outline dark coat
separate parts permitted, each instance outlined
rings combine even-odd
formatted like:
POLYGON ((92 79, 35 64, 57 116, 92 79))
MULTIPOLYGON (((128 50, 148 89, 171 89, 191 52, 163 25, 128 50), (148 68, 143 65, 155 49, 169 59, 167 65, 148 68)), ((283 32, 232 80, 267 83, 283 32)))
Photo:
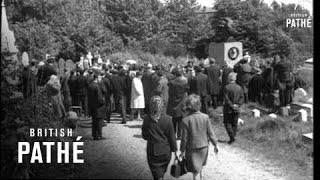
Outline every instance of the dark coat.
POLYGON ((143 87, 144 95, 145 99, 145 103, 148 104, 149 104, 149 101, 151 97, 153 89, 152 88, 152 72, 151 72, 148 71, 144 73, 141 79, 143 87))
POLYGON ((220 92, 220 85, 219 78, 221 74, 220 69, 217 65, 211 65, 211 66, 205 69, 205 74, 207 74, 209 79, 209 92, 207 92, 211 95, 218 95, 220 92))
POLYGON ((178 77, 168 82, 169 92, 169 97, 167 109, 167 114, 174 117, 182 117, 184 116, 183 105, 185 99, 187 95, 188 87, 189 89, 188 84, 185 80, 180 77, 178 77))
POLYGON ((171 117, 163 113, 157 123, 149 119, 149 117, 144 120, 142 127, 142 135, 143 139, 147 140, 147 160, 154 179, 158 179, 164 176, 168 166, 171 159, 172 152, 177 151, 177 147, 175 133, 173 123, 171 117))
POLYGON ((274 68, 274 73, 276 73, 277 77, 277 79, 281 82, 287 82, 291 80, 290 75, 290 74, 292 71, 292 67, 290 63, 288 62, 281 62, 277 64, 276 64, 274 68))
POLYGON ((109 78, 103 77, 100 83, 99 84, 101 88, 102 92, 102 93, 106 99, 107 97, 109 100, 112 93, 113 88, 112 87, 111 82, 109 78))
POLYGON ((247 72, 243 71, 240 70, 238 74, 237 75, 237 81, 236 79, 237 84, 240 84, 238 85, 248 87, 249 81, 251 80, 252 76, 251 72, 247 72))
POLYGON ((88 84, 88 78, 82 75, 78 75, 80 76, 77 76, 75 82, 76 87, 75 91, 76 89, 76 94, 79 95, 85 95, 87 94, 88 84))
POLYGON ((115 75, 111 77, 111 82, 113 89, 113 93, 115 98, 118 98, 124 95, 127 91, 127 84, 126 77, 124 76, 115 75))
POLYGON ((157 72, 154 72, 151 77, 152 80, 150 81, 152 82, 151 87, 152 90, 151 97, 155 95, 159 95, 159 91, 158 93, 157 89, 160 85, 160 78, 157 74, 157 72))
POLYGON ((224 94, 225 102, 223 110, 224 114, 227 113, 239 113, 239 109, 238 108, 234 108, 234 104, 238 105, 239 108, 243 103, 244 101, 244 96, 242 88, 237 84, 235 82, 231 82, 226 86, 224 90, 224 94))
POLYGON ((89 115, 93 117, 94 118, 105 118, 106 116, 106 107, 103 105, 105 104, 103 95, 101 89, 101 88, 98 83, 94 82, 93 82, 89 85, 88 90, 88 103, 89 115))
POLYGON ((262 76, 261 74, 255 74, 251 79, 248 86, 248 91, 249 99, 253 101, 255 101, 255 97, 259 96, 262 93, 266 93, 265 88, 266 90, 266 85, 265 81, 262 76))
POLYGON ((267 68, 261 73, 262 77, 264 80, 266 84, 264 85, 266 85, 265 89, 265 93, 272 93, 275 87, 274 86, 274 81, 275 83, 274 76, 274 71, 273 67, 269 67, 267 68))
POLYGON ((165 150, 165 146, 168 146, 170 150, 170 153, 173 152, 177 151, 177 147, 175 133, 173 123, 171 117, 164 113, 162 113, 158 123, 157 123, 153 121, 148 117, 143 121, 142 130, 142 138, 153 144, 157 144, 159 145, 159 149, 157 149, 158 151, 165 150))
POLYGON ((228 65, 227 67, 223 68, 222 75, 222 79, 221 77, 222 81, 222 87, 224 88, 228 83, 228 75, 233 71, 232 68, 231 69, 228 65))
POLYGON ((189 90, 189 94, 191 94, 193 93, 198 95, 202 97, 208 95, 209 85, 209 81, 208 76, 202 73, 202 72, 198 74, 194 77, 195 78, 190 79, 189 85, 190 89, 189 90))
POLYGON ((87 75, 89 76, 85 76, 87 77, 87 81, 88 83, 87 82, 88 85, 92 83, 94 79, 93 79, 92 75, 87 75))
POLYGON ((68 80, 68 84, 71 96, 74 96, 76 91, 76 76, 70 76, 68 80))

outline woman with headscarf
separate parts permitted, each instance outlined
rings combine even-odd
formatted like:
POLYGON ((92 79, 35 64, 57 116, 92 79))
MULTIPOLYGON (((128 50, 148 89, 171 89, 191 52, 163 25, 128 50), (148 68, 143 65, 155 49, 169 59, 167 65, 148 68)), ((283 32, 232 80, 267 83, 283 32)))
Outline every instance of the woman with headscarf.
POLYGON ((149 107, 150 107, 148 116, 144 120, 142 127, 142 135, 143 139, 147 140, 147 159, 149 167, 152 173, 154 179, 163 179, 165 173, 172 156, 173 151, 177 157, 177 147, 175 133, 171 117, 166 114, 163 110, 163 99, 159 96, 151 96, 149 107))
POLYGON ((183 119, 181 124, 182 136, 180 147, 181 154, 180 157, 186 159, 186 162, 188 171, 193 173, 193 179, 197 179, 198 174, 200 174, 200 179, 202 179, 202 168, 206 165, 208 154, 209 140, 214 146, 214 152, 218 154, 217 139, 212 128, 209 117, 207 114, 200 112, 201 107, 201 103, 200 96, 193 94, 188 96, 185 103, 187 112, 188 112, 188 116, 183 119))

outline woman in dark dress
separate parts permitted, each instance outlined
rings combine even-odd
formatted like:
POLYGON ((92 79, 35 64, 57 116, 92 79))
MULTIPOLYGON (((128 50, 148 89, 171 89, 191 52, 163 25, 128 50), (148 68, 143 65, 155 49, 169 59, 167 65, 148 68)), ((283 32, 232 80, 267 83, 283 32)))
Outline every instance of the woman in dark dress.
POLYGON ((148 116, 144 120, 142 127, 142 136, 147 142, 147 160, 154 179, 163 179, 165 173, 172 156, 173 151, 177 157, 177 147, 175 133, 171 117, 166 114, 163 110, 163 106, 164 104, 162 98, 158 96, 151 97, 149 106, 150 110, 148 116))

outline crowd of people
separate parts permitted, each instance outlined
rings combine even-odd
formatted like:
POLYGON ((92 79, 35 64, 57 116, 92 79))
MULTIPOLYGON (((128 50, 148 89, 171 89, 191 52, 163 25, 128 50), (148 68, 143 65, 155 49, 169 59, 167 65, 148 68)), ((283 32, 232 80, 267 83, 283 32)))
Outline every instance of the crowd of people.
MULTIPOLYGON (((71 106, 81 106, 83 116, 92 116, 92 135, 94 140, 105 139, 102 135, 103 121, 110 123, 112 112, 120 114, 123 124, 137 116, 137 120, 143 120, 142 134, 144 139, 148 141, 147 150, 149 166, 155 179, 162 178, 171 159, 171 152, 177 152, 176 140, 181 139, 181 156, 186 158, 189 171, 194 173, 194 179, 198 176, 206 162, 208 151, 208 138, 215 147, 215 152, 218 152, 217 141, 210 123, 208 113, 209 108, 217 109, 219 106, 223 106, 223 117, 226 130, 229 136, 229 145, 235 141, 237 126, 241 105, 250 101, 265 104, 265 99, 269 100, 275 90, 279 90, 280 106, 287 106, 291 102, 294 88, 306 86, 301 77, 293 73, 293 67, 287 59, 277 56, 271 61, 262 63, 256 59, 244 58, 232 68, 226 62, 222 67, 217 64, 213 58, 209 58, 209 65, 202 63, 195 65, 191 60, 184 66, 177 66, 160 64, 154 65, 148 63, 139 65, 134 63, 129 66, 113 64, 106 65, 99 61, 86 62, 83 57, 74 70, 65 68, 63 74, 59 75, 57 71, 53 66, 55 59, 50 57, 45 63, 38 63, 37 72, 33 71, 36 64, 32 62, 29 67, 25 67, 22 77, 24 84, 30 83, 30 69, 37 80, 37 85, 44 86, 50 79, 58 77, 61 85, 60 92, 50 97, 55 111, 62 118, 66 118, 71 106)), ((33 91, 29 89, 23 91, 26 98, 33 91)))

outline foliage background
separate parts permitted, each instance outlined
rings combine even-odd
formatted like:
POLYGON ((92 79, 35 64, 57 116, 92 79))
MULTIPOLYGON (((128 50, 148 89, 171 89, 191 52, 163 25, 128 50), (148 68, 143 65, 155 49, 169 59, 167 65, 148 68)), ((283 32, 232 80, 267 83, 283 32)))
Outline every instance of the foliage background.
POLYGON ((216 0, 214 6, 215 14, 197 13, 203 11, 196 0, 166 0, 164 4, 157 0, 25 0, 5 0, 10 27, 15 33, 19 50, 28 52, 29 56, 38 60, 44 59, 46 54, 52 54, 60 58, 78 60, 81 54, 89 51, 94 52, 98 49, 103 58, 119 57, 119 53, 128 58, 137 58, 142 61, 160 61, 166 57, 173 62, 179 57, 190 57, 205 58, 209 55, 206 51, 207 44, 213 41, 217 42, 235 40, 243 43, 245 50, 264 58, 279 54, 297 63, 313 56, 313 28, 285 28, 285 20, 292 13, 310 13, 298 5, 295 10, 295 4, 280 4, 273 2, 270 7, 262 1, 256 0, 247 0, 243 1, 233 0, 216 0), (222 22, 225 18, 230 19, 228 26, 222 22))

